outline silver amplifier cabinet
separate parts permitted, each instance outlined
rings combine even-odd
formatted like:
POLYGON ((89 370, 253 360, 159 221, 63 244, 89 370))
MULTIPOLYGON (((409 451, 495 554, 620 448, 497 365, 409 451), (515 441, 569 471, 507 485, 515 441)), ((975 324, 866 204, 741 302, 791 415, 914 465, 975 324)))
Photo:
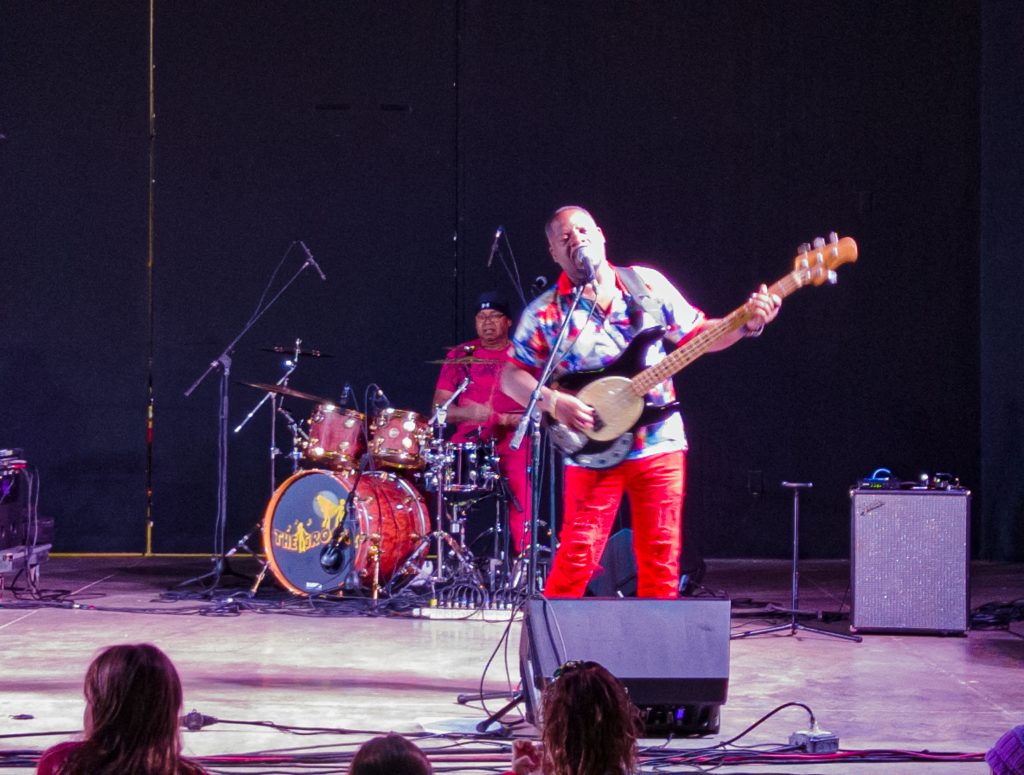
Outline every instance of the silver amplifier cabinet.
POLYGON ((964 634, 969 626, 970 496, 968 490, 892 490, 852 489, 851 494, 851 569, 853 597, 851 627, 853 631, 897 631, 964 634))

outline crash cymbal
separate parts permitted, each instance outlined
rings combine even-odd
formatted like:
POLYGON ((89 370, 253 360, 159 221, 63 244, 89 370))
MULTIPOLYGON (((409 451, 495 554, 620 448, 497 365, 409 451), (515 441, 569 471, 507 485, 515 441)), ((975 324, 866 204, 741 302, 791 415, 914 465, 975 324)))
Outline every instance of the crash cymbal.
MULTIPOLYGON (((299 349, 299 356, 318 358, 326 357, 329 358, 335 356, 315 349, 299 349)), ((280 354, 295 355, 295 348, 287 346, 274 346, 260 349, 265 352, 271 352, 280 354)))
POLYGON ((238 380, 238 383, 255 388, 262 391, 275 393, 281 395, 323 404, 332 404, 336 403, 330 399, 302 392, 289 387, 275 384, 252 382, 238 380))
POLYGON ((501 360, 491 359, 484 359, 472 357, 463 357, 459 358, 449 358, 437 360, 429 360, 425 363, 432 364, 472 365, 475 364, 490 364, 501 363, 501 360))

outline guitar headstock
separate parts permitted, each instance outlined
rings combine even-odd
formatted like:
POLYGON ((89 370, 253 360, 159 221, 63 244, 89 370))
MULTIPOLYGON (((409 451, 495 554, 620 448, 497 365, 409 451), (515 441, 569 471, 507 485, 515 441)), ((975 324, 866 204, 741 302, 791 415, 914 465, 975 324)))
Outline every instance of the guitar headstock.
POLYGON ((839 238, 836 232, 831 232, 827 243, 822 237, 817 237, 812 244, 801 245, 794 260, 794 271, 799 277, 800 284, 822 285, 826 282, 834 284, 837 280, 836 269, 843 264, 855 262, 858 254, 856 242, 850 237, 839 238))

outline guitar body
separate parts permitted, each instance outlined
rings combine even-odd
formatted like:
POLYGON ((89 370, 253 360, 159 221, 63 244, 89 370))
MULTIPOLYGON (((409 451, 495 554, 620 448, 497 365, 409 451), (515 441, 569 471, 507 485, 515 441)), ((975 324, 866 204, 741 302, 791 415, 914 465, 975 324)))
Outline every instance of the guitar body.
POLYGON ((603 368, 564 374, 557 381, 559 389, 564 389, 571 393, 578 394, 590 383, 602 377, 621 377, 630 378, 645 368, 647 350, 664 336, 664 328, 659 326, 646 329, 639 332, 615 361, 603 368))
POLYGON ((644 397, 636 395, 632 388, 631 376, 644 370, 647 350, 664 336, 664 329, 659 326, 641 331, 614 362, 601 369, 584 371, 563 375, 557 382, 558 389, 571 393, 595 409, 595 427, 589 431, 576 431, 558 423, 553 423, 548 427, 554 443, 577 464, 591 468, 608 468, 622 461, 632 449, 635 428, 656 421, 678 406, 674 403, 664 406, 648 406, 644 397))

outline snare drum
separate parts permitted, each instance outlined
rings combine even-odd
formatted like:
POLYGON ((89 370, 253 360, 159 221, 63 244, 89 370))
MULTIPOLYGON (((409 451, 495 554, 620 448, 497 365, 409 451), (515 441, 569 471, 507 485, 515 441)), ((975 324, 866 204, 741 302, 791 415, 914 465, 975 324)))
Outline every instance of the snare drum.
POLYGON ((352 496, 353 475, 321 470, 306 470, 297 473, 278 486, 266 510, 263 525, 263 547, 272 573, 285 588, 297 595, 312 595, 346 589, 372 588, 376 555, 379 565, 379 582, 384 584, 403 568, 422 537, 430 532, 430 519, 423 497, 406 481, 388 472, 367 472, 360 478, 352 496), (342 562, 336 571, 325 570, 320 561, 321 551, 332 539, 338 526, 345 530, 341 546, 342 562), (346 519, 345 503, 351 503, 351 512, 346 519))
POLYGON ((413 469, 421 468, 424 464, 422 452, 429 436, 429 425, 420 415, 411 411, 388 408, 381 411, 374 419, 371 430, 370 451, 376 461, 383 466, 413 469))
POLYGON ((316 465, 328 467, 337 470, 355 469, 358 465, 360 456, 364 450, 363 430, 365 419, 364 414, 330 404, 319 404, 309 418, 309 438, 305 444, 304 457, 316 465))

